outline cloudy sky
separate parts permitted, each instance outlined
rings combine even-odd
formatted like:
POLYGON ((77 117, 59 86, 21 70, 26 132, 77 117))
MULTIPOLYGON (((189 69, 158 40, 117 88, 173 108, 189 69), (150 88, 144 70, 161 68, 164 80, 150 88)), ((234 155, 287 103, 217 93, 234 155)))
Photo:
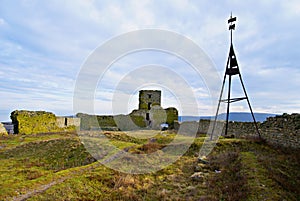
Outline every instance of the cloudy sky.
MULTIPOLYGON (((81 72, 82 67, 96 49, 106 42, 122 34, 143 29, 154 29, 167 30, 181 35, 190 39, 202 49, 210 59, 218 73, 219 78, 223 78, 229 47, 229 35, 227 21, 231 12, 238 18, 234 35, 234 45, 246 88, 255 112, 280 113, 289 113, 300 112, 300 12, 300 0, 277 0, 245 1, 234 0, 222 1, 195 1, 181 0, 159 1, 112 1, 74 0, 70 1, 0 0, 0 121, 8 121, 10 112, 16 109, 41 110, 51 111, 59 115, 73 114, 73 97, 77 79, 81 72)), ((210 115, 214 113, 209 88, 203 79, 194 73, 183 59, 164 52, 152 50, 145 50, 126 55, 113 63, 98 82, 95 91, 94 112, 99 114, 124 113, 124 109, 112 111, 119 107, 113 103, 116 93, 125 94, 127 102, 122 103, 128 111, 137 107, 137 94, 139 89, 163 89, 162 107, 177 106, 181 113, 188 115, 210 115), (183 105, 191 105, 190 99, 180 100, 177 94, 186 92, 187 86, 195 95, 197 102, 183 113, 183 105), (151 64, 160 65, 158 72, 153 73, 151 64), (170 70, 178 76, 166 76, 170 70), (129 87, 132 91, 124 90, 123 84, 129 87), (178 82, 177 78, 183 80, 187 85, 178 82), (143 79, 147 80, 143 85, 143 79)), ((232 106, 232 111, 248 111, 247 104, 237 103, 232 106)), ((233 91, 237 96, 241 95, 240 87, 233 87, 233 91)), ((239 86, 235 79, 234 86, 239 86)))

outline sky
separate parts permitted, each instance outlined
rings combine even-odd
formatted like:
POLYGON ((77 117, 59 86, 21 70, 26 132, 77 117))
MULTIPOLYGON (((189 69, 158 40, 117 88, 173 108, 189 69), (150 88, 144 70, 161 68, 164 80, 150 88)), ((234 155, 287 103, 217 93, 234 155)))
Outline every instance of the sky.
MULTIPOLYGON (((120 35, 146 29, 157 29, 177 33, 189 39, 199 46, 211 61, 219 76, 222 81, 228 55, 230 40, 227 21, 231 13, 237 17, 236 28, 233 34, 233 42, 245 86, 254 111, 268 113, 300 113, 300 101, 300 0, 280 0, 242 1, 236 0, 212 1, 205 0, 193 1, 189 0, 141 1, 130 0, 126 1, 60 0, 45 1, 31 0, 0 0, 0 121, 8 121, 11 111, 18 109, 51 111, 58 115, 74 115, 73 103, 75 90, 84 65, 89 61, 90 56, 102 45, 120 35)), ((215 100, 211 96, 211 92, 205 80, 205 75, 197 75, 185 60, 171 53, 155 50, 140 50, 123 56, 113 62, 98 81, 94 92, 94 113, 100 114, 125 113, 138 107, 138 91, 142 89, 159 89, 163 92, 162 107, 177 107, 182 115, 213 115, 215 111, 215 100), (187 88, 195 95, 195 103, 188 98, 181 100, 178 94, 190 95, 185 93, 187 88), (115 101, 120 94, 126 96, 125 101, 115 101), (168 71, 175 75, 170 77, 168 71), (158 72, 153 71, 158 66, 158 72)), ((231 105, 231 111, 240 112, 249 111, 247 104, 240 102, 231 105)), ((232 96, 243 96, 238 80, 233 80, 232 96)), ((219 81, 215 82, 220 86, 219 81)))

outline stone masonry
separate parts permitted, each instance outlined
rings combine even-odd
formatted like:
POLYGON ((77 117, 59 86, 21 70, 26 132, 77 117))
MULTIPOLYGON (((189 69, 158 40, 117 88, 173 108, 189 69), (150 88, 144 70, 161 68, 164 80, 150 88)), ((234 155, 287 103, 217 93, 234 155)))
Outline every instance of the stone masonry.
POLYGON ((11 117, 12 123, 14 127, 14 133, 17 134, 29 134, 44 133, 53 132, 72 131, 76 130, 77 129, 75 128, 80 126, 80 119, 78 118, 60 117, 56 117, 54 113, 43 111, 34 111, 20 110, 16 110, 11 113, 11 117))
POLYGON ((160 129, 160 125, 163 123, 167 123, 171 129, 172 128, 174 127, 174 121, 178 121, 178 112, 176 108, 170 107, 172 108, 163 109, 161 106, 161 91, 159 90, 142 90, 140 91, 139 92, 139 109, 137 110, 133 110, 131 114, 129 115, 134 116, 139 116, 143 117, 146 123, 146 126, 153 129, 160 129))
POLYGON ((149 110, 154 106, 161 106, 161 91, 157 90, 143 90, 139 91, 139 110, 146 109, 144 110, 149 110))
POLYGON ((60 117, 56 117, 56 124, 59 125, 57 126, 62 128, 70 126, 80 127, 80 118, 74 117, 68 117, 58 116, 60 117))
MULTIPOLYGON (((285 114, 281 115, 278 115, 274 117, 270 117, 262 123, 258 122, 259 132, 260 130, 261 137, 269 143, 272 144, 285 147, 300 148, 300 114, 285 114)), ((251 122, 229 122, 228 129, 228 136, 233 136, 238 138, 251 137, 257 137, 258 135, 255 128, 254 124, 251 122)), ((206 120, 200 120, 200 122, 193 122, 199 125, 198 129, 198 133, 207 133, 209 129, 210 124, 214 121, 206 120)), ((224 123, 223 134, 225 130, 225 121, 224 123)))

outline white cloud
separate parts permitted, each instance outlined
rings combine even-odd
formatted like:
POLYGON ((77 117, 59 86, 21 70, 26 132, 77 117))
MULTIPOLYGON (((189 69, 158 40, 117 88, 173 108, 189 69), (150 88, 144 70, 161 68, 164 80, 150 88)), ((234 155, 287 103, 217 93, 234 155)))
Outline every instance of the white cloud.
MULTIPOLYGON (((20 3, 15 1, 2 1, 0 6, 1 50, 0 72, 1 82, 1 96, 5 98, 6 108, 25 107, 33 108, 37 106, 62 111, 72 107, 72 92, 80 66, 93 49, 116 35, 129 31, 148 28, 163 28, 186 35, 202 47, 215 63, 218 70, 222 76, 225 66, 228 52, 229 36, 226 22, 231 10, 238 18, 237 27, 234 33, 234 43, 246 86, 255 105, 258 110, 271 112, 278 111, 299 111, 299 105, 293 100, 299 100, 299 95, 295 92, 299 87, 299 52, 298 48, 300 39, 298 23, 300 19, 300 4, 298 0, 286 1, 269 1, 265 0, 258 2, 241 1, 219 2, 213 5, 208 1, 191 1, 187 0, 165 1, 106 1, 78 0, 70 2, 54 1, 50 3, 28 0, 20 3), (283 66, 275 69, 274 66, 283 66), (23 106, 19 100, 24 102, 23 106)), ((104 76, 103 97, 110 97, 118 83, 125 75, 141 66, 151 63, 164 65, 172 68, 182 77, 189 82, 189 86, 198 97, 199 110, 208 111, 210 107, 203 80, 193 72, 188 70, 189 66, 175 58, 151 53, 134 57, 127 55, 122 62, 116 62, 104 76)), ((127 76, 123 88, 129 88, 135 84, 145 82, 147 76, 141 77, 127 76)), ((185 94, 184 87, 175 81, 158 74, 157 79, 164 80, 171 87, 176 87, 177 92, 185 94)), ((98 112, 109 112, 109 101, 100 97, 97 103, 98 112)), ((171 96, 166 98, 165 105, 178 105, 171 96)), ((238 106, 232 108, 237 110, 244 109, 238 106)), ((134 101, 127 106, 132 109, 134 101)))
POLYGON ((297 0, 291 0, 287 1, 281 2, 282 7, 285 9, 286 15, 287 17, 291 18, 295 17, 299 17, 300 15, 300 2, 297 0))
POLYGON ((2 18, 0 18, 0 26, 5 24, 5 20, 2 18))

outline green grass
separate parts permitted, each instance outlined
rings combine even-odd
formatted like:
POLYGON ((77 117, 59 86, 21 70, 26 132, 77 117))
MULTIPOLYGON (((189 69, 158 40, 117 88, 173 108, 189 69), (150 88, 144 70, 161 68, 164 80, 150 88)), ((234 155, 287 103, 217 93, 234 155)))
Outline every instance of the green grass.
POLYGON ((15 147, 19 145, 23 145, 30 142, 44 141, 54 139, 74 138, 76 135, 76 133, 69 133, 63 132, 65 133, 46 133, 42 134, 22 135, 16 135, 0 136, 0 145, 2 148, 0 151, 1 151, 15 147))
MULTIPOLYGON (((206 137, 197 137, 184 155, 176 161, 163 169, 153 173, 135 175, 122 173, 105 167, 94 159, 85 148, 89 142, 86 138, 96 144, 89 148, 100 151, 110 144, 117 148, 115 153, 121 150, 125 150, 132 154, 143 154, 159 151, 175 139, 179 139, 174 145, 174 157, 182 146, 190 141, 190 137, 178 136, 174 133, 167 131, 162 132, 154 131, 141 132, 141 137, 135 138, 140 134, 136 131, 128 135, 122 132, 104 132, 105 138, 101 137, 97 131, 82 137, 83 144, 75 133, 61 133, 29 135, 24 136, 18 135, 0 138, 0 200, 10 200, 14 198, 19 198, 31 200, 298 200, 300 196, 300 173, 299 169, 300 163, 299 150, 285 149, 269 146, 263 142, 243 139, 220 139, 213 151, 208 157, 209 164, 197 163, 197 155, 206 137), (199 171, 204 172, 204 178, 200 180, 193 180, 190 176, 199 171), (152 137, 146 140, 146 134, 152 137)), ((153 159, 145 158, 145 163, 151 163, 153 159)), ((104 154, 98 157, 105 159, 110 156, 104 154)))
POLYGON ((242 171, 247 177, 247 181, 249 189, 252 193, 248 196, 249 200, 264 200, 268 199, 273 200, 280 200, 283 196, 284 195, 280 195, 281 191, 279 186, 277 186, 275 181, 268 177, 268 170, 263 167, 264 166, 258 163, 257 156, 252 152, 240 152, 240 157, 242 161, 243 167, 242 171))
POLYGON ((263 142, 249 140, 227 139, 221 139, 217 144, 217 146, 214 151, 209 157, 211 162, 210 166, 211 170, 221 170, 221 173, 213 175, 208 181, 209 193, 208 200, 292 200, 299 200, 300 194, 299 188, 296 187, 300 185, 300 170, 299 172, 300 157, 299 150, 294 150, 292 149, 283 151, 281 148, 269 146, 263 142))

